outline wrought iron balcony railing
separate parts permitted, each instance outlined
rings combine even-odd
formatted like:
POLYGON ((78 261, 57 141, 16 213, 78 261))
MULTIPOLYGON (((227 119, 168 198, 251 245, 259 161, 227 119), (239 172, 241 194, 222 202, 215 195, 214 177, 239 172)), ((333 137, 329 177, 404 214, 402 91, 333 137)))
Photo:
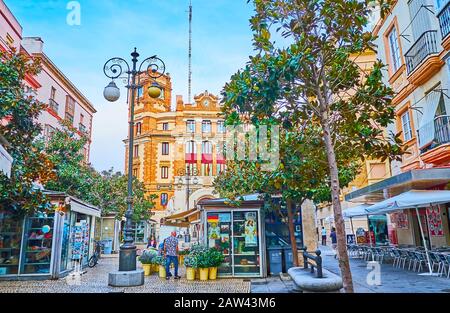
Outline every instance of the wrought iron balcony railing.
POLYGON ((59 105, 54 99, 49 99, 49 106, 54 112, 58 113, 59 105))
POLYGON ((406 53, 405 56, 408 75, 414 71, 427 57, 438 52, 437 34, 437 30, 431 30, 423 33, 406 53))
POLYGON ((432 148, 431 149, 443 144, 450 142, 450 115, 443 115, 437 116, 434 120, 426 124, 418 130, 419 140, 419 146, 422 147, 429 142, 430 139, 432 139, 431 144, 428 149, 432 148))
POLYGON ((450 33, 450 0, 440 12, 438 15, 438 17, 443 39, 447 37, 450 33))

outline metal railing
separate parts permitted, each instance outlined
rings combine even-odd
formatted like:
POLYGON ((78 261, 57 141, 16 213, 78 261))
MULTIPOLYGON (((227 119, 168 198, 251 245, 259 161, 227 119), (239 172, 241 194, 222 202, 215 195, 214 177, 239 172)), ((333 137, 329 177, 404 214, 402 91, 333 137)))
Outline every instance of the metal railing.
POLYGON ((405 57, 408 75, 414 71, 427 57, 438 52, 437 34, 437 30, 431 30, 423 33, 406 53, 405 57))
POLYGON ((437 117, 436 117, 434 121, 435 131, 435 142, 440 145, 440 144, 444 144, 450 142, 450 116, 448 115, 442 115, 437 117))
POLYGON ((59 105, 54 99, 49 99, 49 108, 51 108, 54 112, 58 113, 59 105))
POLYGON ((439 13, 437 17, 438 17, 443 39, 447 37, 450 33, 450 0, 446 5, 439 13))
POLYGON ((309 253, 305 250, 306 251, 303 251, 304 268, 308 270, 309 264, 311 267, 311 273, 314 273, 314 268, 316 268, 317 276, 317 278, 321 278, 323 277, 322 266, 322 262, 321 251, 319 250, 314 251, 315 255, 309 253), (315 262, 307 261, 311 260, 315 262))

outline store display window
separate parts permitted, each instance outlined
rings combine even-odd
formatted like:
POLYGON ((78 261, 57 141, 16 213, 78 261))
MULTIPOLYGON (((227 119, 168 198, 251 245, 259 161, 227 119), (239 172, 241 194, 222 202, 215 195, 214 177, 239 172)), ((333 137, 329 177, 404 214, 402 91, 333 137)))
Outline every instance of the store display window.
POLYGON ((25 218, 25 224, 23 246, 22 251, 21 274, 49 274, 51 262, 54 225, 54 213, 37 212, 34 216, 28 217, 25 218))
POLYGON ((134 234, 134 242, 137 243, 144 243, 147 241, 145 237, 146 231, 146 222, 144 221, 140 221, 142 222, 135 223, 134 234))
POLYGON ((218 270, 218 273, 223 276, 259 276, 261 272, 260 258, 259 213, 256 211, 246 211, 234 210, 230 212, 207 212, 207 243, 209 247, 214 247, 221 251, 225 257, 225 261, 218 270))
POLYGON ((23 221, 14 218, 14 215, 7 211, 0 211, 0 276, 7 275, 18 275, 21 244, 22 230, 23 221))
POLYGON ((373 216, 369 216, 369 226, 371 231, 373 232, 376 245, 377 244, 384 244, 389 242, 389 239, 387 223, 387 219, 386 215, 371 215, 373 216))
POLYGON ((70 246, 69 241, 70 243, 70 214, 65 214, 64 218, 63 227, 62 243, 61 252, 61 256, 60 271, 64 271, 68 269, 69 264, 70 246))

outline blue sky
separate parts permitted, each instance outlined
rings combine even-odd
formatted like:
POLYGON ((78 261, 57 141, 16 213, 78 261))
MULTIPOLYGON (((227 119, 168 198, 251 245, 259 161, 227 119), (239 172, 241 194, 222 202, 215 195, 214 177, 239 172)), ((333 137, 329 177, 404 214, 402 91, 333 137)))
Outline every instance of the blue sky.
MULTIPOLYGON (((123 172, 124 164, 124 146, 122 141, 127 135, 127 109, 124 96, 117 103, 110 103, 103 99, 102 92, 108 81, 101 71, 105 61, 112 57, 119 56, 129 60, 132 49, 136 46, 142 57, 146 57, 156 54, 165 61, 167 71, 172 75, 173 89, 173 96, 180 94, 187 102, 188 42, 188 0, 79 0, 81 7, 81 26, 71 26, 67 24, 66 18, 69 11, 65 8, 70 1, 62 0, 4 0, 23 27, 25 36, 38 36, 44 40, 44 51, 53 61, 73 82, 95 106, 98 112, 94 118, 91 162, 98 171, 112 167, 123 172)), ((193 94, 197 94, 206 90, 218 94, 231 75, 245 64, 253 50, 251 43, 252 36, 248 20, 252 15, 253 7, 244 0, 193 0, 193 94)))

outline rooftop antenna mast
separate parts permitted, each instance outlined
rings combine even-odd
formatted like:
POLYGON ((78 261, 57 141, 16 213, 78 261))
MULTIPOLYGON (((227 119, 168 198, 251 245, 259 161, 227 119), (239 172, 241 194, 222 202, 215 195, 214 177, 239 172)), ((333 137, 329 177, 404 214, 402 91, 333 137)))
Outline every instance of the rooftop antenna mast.
POLYGON ((189 60, 188 79, 188 103, 191 104, 191 99, 192 79, 192 0, 190 0, 189 11, 189 50, 188 54, 189 60))

